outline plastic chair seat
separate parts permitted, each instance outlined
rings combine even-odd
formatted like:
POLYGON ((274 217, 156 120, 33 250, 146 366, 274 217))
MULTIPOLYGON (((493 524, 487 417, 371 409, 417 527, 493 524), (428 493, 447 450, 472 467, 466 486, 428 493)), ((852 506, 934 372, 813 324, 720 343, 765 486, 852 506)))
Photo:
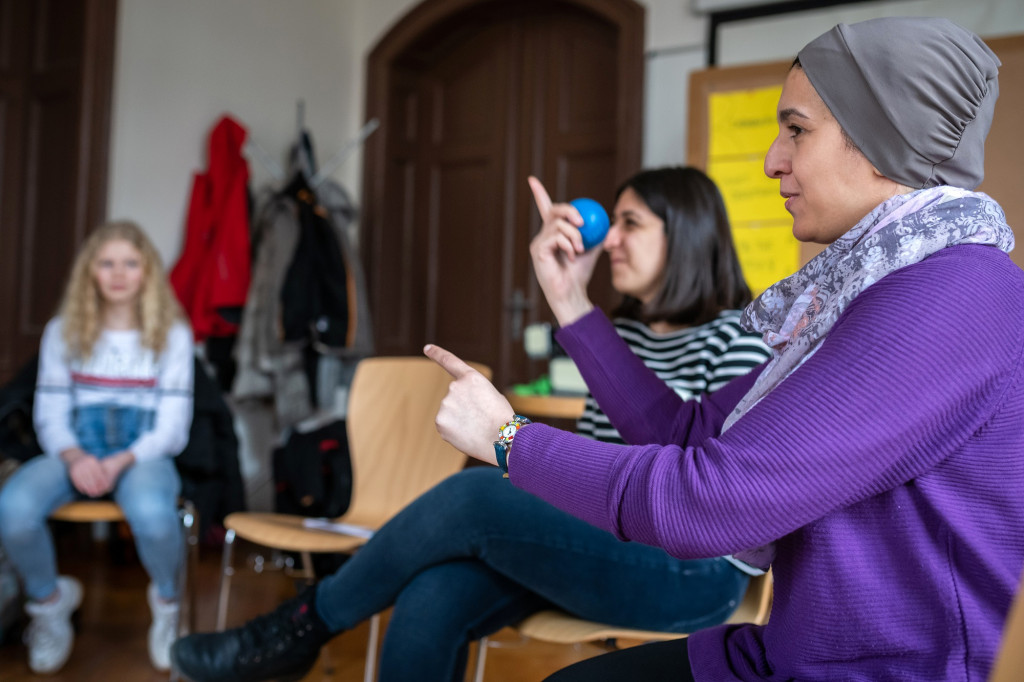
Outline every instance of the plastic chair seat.
POLYGON ((365 543, 364 539, 323 530, 308 528, 303 525, 305 518, 286 514, 247 512, 229 514, 225 519, 225 528, 234 531, 237 536, 254 543, 284 551, 320 553, 343 553, 352 551, 365 543))
POLYGON ((70 502, 56 509, 49 517, 53 520, 72 522, 117 522, 126 520, 121 508, 114 501, 104 500, 87 500, 70 502))

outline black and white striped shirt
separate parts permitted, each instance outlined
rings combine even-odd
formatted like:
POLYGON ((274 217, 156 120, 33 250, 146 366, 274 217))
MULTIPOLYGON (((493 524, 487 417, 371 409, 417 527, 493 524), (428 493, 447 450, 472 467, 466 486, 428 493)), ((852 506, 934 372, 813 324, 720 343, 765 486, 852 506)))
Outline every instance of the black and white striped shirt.
MULTIPOLYGON (((762 341, 760 335, 746 332, 739 325, 741 310, 726 310, 715 319, 701 326, 686 328, 664 334, 656 333, 641 322, 620 318, 613 320, 618 333, 645 365, 684 399, 699 398, 701 394, 715 391, 734 378, 745 374, 771 357, 771 352, 762 341)), ((592 396, 587 396, 583 413, 577 422, 577 433, 598 440, 616 443, 624 442, 592 396)))

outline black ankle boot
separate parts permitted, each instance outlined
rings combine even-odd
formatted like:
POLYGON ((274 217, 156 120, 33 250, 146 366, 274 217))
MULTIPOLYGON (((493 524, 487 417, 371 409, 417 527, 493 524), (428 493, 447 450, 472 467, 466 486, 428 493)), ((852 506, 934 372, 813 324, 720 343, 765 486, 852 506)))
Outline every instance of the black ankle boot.
POLYGON ((309 588, 300 595, 284 603, 275 610, 250 621, 242 627, 220 632, 189 635, 175 642, 171 650, 172 668, 194 682, 257 682, 263 680, 299 681, 316 662, 321 646, 333 636, 315 611, 315 588, 309 588))

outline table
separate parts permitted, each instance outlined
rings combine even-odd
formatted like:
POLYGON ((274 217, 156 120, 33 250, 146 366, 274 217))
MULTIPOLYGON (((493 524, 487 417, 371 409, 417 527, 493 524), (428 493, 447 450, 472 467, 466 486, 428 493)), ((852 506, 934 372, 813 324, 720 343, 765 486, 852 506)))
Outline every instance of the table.
POLYGON ((516 413, 533 418, 577 419, 583 413, 585 398, 582 396, 556 395, 519 395, 506 390, 504 394, 516 413))

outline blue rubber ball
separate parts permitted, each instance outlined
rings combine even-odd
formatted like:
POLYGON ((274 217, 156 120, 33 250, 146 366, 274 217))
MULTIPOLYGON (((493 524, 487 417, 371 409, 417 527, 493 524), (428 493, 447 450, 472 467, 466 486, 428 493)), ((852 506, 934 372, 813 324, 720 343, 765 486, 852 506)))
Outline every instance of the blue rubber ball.
POLYGON ((603 242, 608 232, 610 225, 608 214, 600 203, 592 199, 586 198, 576 198, 569 203, 576 208, 583 218, 583 225, 579 228, 583 239, 584 248, 588 250, 603 242))

